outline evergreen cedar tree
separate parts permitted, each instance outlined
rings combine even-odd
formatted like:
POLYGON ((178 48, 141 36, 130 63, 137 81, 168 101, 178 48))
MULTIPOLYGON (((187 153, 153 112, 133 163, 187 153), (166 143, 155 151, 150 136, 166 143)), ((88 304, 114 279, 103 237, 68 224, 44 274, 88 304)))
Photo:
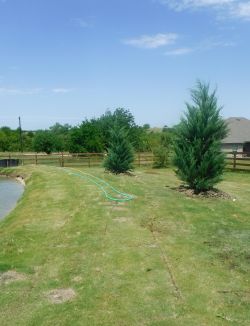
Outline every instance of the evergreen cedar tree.
POLYGON ((110 141, 108 149, 108 153, 107 157, 104 162, 104 167, 109 171, 116 174, 125 173, 133 169, 133 163, 134 159, 133 148, 131 144, 128 139, 128 131, 123 127, 117 124, 110 130, 110 141))
POLYGON ((197 193, 210 190, 221 180, 222 175, 225 165, 225 156, 221 150, 221 141, 226 137, 228 130, 226 123, 220 116, 221 107, 218 107, 216 94, 216 90, 210 93, 209 85, 198 81, 195 89, 191 90, 191 97, 194 104, 186 104, 187 110, 176 130, 174 149, 175 154, 174 158, 174 162, 177 168, 176 172, 180 179, 186 183, 197 193))

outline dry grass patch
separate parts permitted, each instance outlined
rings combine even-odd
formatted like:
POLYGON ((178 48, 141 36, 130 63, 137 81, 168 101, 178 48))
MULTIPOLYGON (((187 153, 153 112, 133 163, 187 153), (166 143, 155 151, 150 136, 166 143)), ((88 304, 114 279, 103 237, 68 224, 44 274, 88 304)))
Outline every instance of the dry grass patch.
POLYGON ((75 291, 71 288, 66 288, 68 289, 55 289, 47 293, 47 295, 46 295, 49 301, 54 304, 60 304, 66 302, 71 301, 76 295, 75 291))
POLYGON ((5 272, 1 274, 0 275, 0 284, 9 284, 13 282, 19 281, 23 281, 27 279, 27 276, 25 274, 10 270, 10 271, 5 272))

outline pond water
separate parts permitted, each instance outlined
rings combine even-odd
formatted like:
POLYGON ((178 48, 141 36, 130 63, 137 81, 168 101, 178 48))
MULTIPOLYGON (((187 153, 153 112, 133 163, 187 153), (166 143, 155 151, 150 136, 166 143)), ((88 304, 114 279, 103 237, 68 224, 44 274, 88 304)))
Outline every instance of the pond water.
POLYGON ((24 190, 24 186, 20 183, 12 179, 8 178, 0 177, 0 221, 14 208, 18 200, 21 196, 24 190))

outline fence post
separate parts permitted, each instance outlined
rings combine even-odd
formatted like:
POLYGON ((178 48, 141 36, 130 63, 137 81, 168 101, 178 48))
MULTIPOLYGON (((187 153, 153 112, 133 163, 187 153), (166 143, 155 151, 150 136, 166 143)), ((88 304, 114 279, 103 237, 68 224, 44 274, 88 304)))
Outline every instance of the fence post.
POLYGON ((233 168, 236 169, 236 157, 237 153, 235 150, 233 153, 233 168))
POLYGON ((61 156, 61 167, 64 167, 64 156, 62 151, 61 156))
POLYGON ((138 162, 140 168, 141 165, 141 156, 139 151, 138 156, 138 162))
POLYGON ((89 169, 91 165, 91 157, 89 153, 88 154, 88 165, 89 169))
POLYGON ((35 155, 35 164, 37 165, 38 164, 37 153, 35 155))

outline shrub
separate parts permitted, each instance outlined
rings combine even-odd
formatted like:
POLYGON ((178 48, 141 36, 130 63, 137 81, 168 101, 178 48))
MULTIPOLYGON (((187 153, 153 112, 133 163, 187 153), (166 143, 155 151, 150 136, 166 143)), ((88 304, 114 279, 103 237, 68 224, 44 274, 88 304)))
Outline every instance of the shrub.
POLYGON ((169 160, 169 151, 164 146, 160 145, 153 150, 154 158, 154 163, 153 167, 156 168, 164 168, 168 166, 169 160))
POLYGON ((154 167, 157 168, 163 168, 168 166, 169 162, 169 158, 171 143, 171 136, 167 130, 164 130, 161 134, 160 141, 159 145, 154 148, 153 151, 155 160, 154 163, 154 167))

